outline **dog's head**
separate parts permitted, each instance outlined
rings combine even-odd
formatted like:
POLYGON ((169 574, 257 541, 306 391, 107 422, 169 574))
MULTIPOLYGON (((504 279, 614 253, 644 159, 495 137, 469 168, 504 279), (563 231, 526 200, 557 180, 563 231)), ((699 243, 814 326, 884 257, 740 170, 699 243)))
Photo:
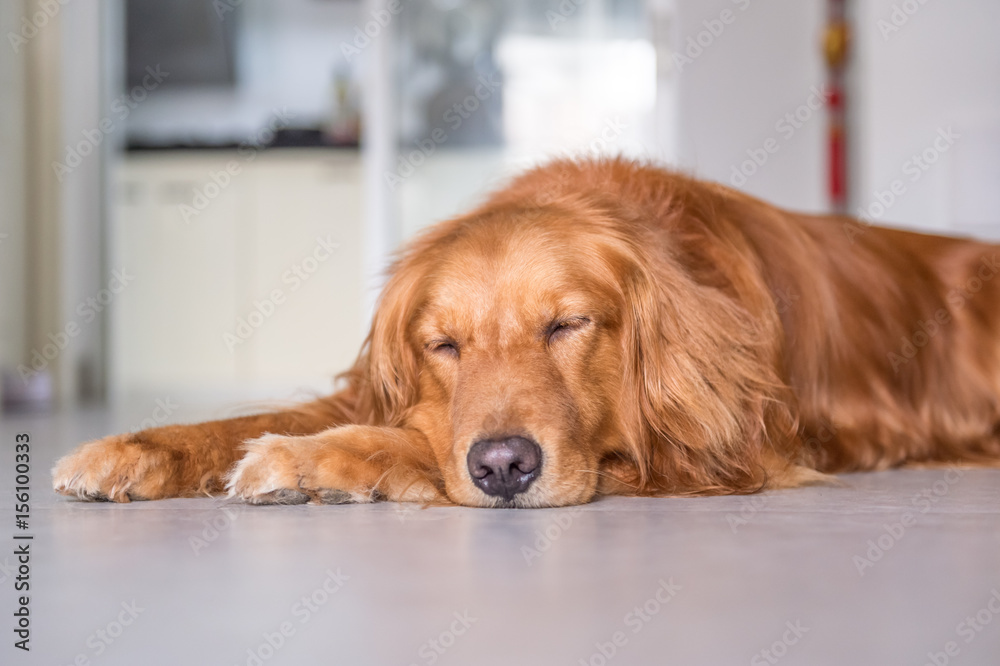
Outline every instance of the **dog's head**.
POLYGON ((766 395, 756 340, 761 328, 718 289, 699 284, 653 234, 637 233, 642 221, 626 221, 587 206, 563 204, 528 207, 496 206, 437 227, 416 241, 395 266, 376 313, 365 363, 377 423, 418 429, 428 438, 449 499, 470 506, 559 506, 589 501, 599 489, 612 487, 634 493, 705 492, 715 487, 760 484, 753 469, 757 456, 733 449, 759 444, 758 432, 769 418, 759 396, 766 395))

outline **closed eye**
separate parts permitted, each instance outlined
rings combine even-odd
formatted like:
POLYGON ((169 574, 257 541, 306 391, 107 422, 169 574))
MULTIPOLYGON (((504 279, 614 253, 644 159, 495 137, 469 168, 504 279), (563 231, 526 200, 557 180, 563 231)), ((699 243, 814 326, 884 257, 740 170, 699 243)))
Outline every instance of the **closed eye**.
POLYGON ((582 317, 574 317, 555 321, 548 327, 546 336, 549 344, 570 336, 573 332, 583 328, 592 322, 589 318, 581 316, 582 317))
POLYGON ((444 340, 436 340, 431 342, 426 345, 426 349, 432 353, 449 356, 457 358, 459 355, 459 348, 456 342, 446 339, 444 340))

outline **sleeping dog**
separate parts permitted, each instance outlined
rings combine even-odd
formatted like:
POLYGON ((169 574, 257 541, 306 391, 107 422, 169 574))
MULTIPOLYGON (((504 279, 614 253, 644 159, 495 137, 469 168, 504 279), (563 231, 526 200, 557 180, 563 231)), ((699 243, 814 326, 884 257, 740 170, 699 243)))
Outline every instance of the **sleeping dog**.
POLYGON ((973 464, 996 467, 1000 461, 1000 301, 996 245, 878 228, 853 219, 791 213, 717 184, 705 183, 646 164, 615 159, 555 162, 520 176, 473 212, 430 228, 405 248, 392 268, 366 341, 337 393, 292 409, 194 425, 160 427, 86 443, 56 463, 54 489, 79 498, 122 502, 224 492, 252 503, 422 502, 487 507, 536 507, 580 504, 602 495, 661 496, 733 494, 827 482, 832 473, 913 465, 973 464))

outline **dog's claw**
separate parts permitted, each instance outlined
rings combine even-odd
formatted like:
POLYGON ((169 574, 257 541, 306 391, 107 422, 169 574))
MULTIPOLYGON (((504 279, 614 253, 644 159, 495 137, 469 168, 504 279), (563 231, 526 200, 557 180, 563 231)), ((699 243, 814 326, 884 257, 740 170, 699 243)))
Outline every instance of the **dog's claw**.
POLYGON ((308 494, 297 490, 282 488, 266 493, 245 498, 248 503, 259 505, 268 505, 272 504, 283 505, 295 505, 307 503, 310 499, 308 494))

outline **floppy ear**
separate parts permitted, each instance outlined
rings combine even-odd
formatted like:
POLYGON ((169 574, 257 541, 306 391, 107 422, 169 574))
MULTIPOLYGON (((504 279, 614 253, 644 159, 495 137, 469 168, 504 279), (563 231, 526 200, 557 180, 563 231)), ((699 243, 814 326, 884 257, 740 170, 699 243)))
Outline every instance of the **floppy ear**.
MULTIPOLYGON (((743 493, 759 490, 775 477, 785 476, 797 437, 797 424, 790 407, 794 397, 778 374, 781 338, 780 322, 763 284, 734 286, 730 280, 706 281, 674 259, 654 261, 637 249, 632 274, 626 284, 625 357, 631 361, 628 380, 634 393, 641 436, 638 481, 647 494, 743 493)), ((746 261, 733 252, 728 261, 746 261)))
POLYGON ((357 376, 366 394, 371 421, 377 425, 398 425, 408 409, 417 402, 419 369, 417 359, 409 337, 409 323, 418 306, 421 272, 410 254, 399 260, 391 270, 391 276, 381 294, 364 350, 352 372, 357 376))

